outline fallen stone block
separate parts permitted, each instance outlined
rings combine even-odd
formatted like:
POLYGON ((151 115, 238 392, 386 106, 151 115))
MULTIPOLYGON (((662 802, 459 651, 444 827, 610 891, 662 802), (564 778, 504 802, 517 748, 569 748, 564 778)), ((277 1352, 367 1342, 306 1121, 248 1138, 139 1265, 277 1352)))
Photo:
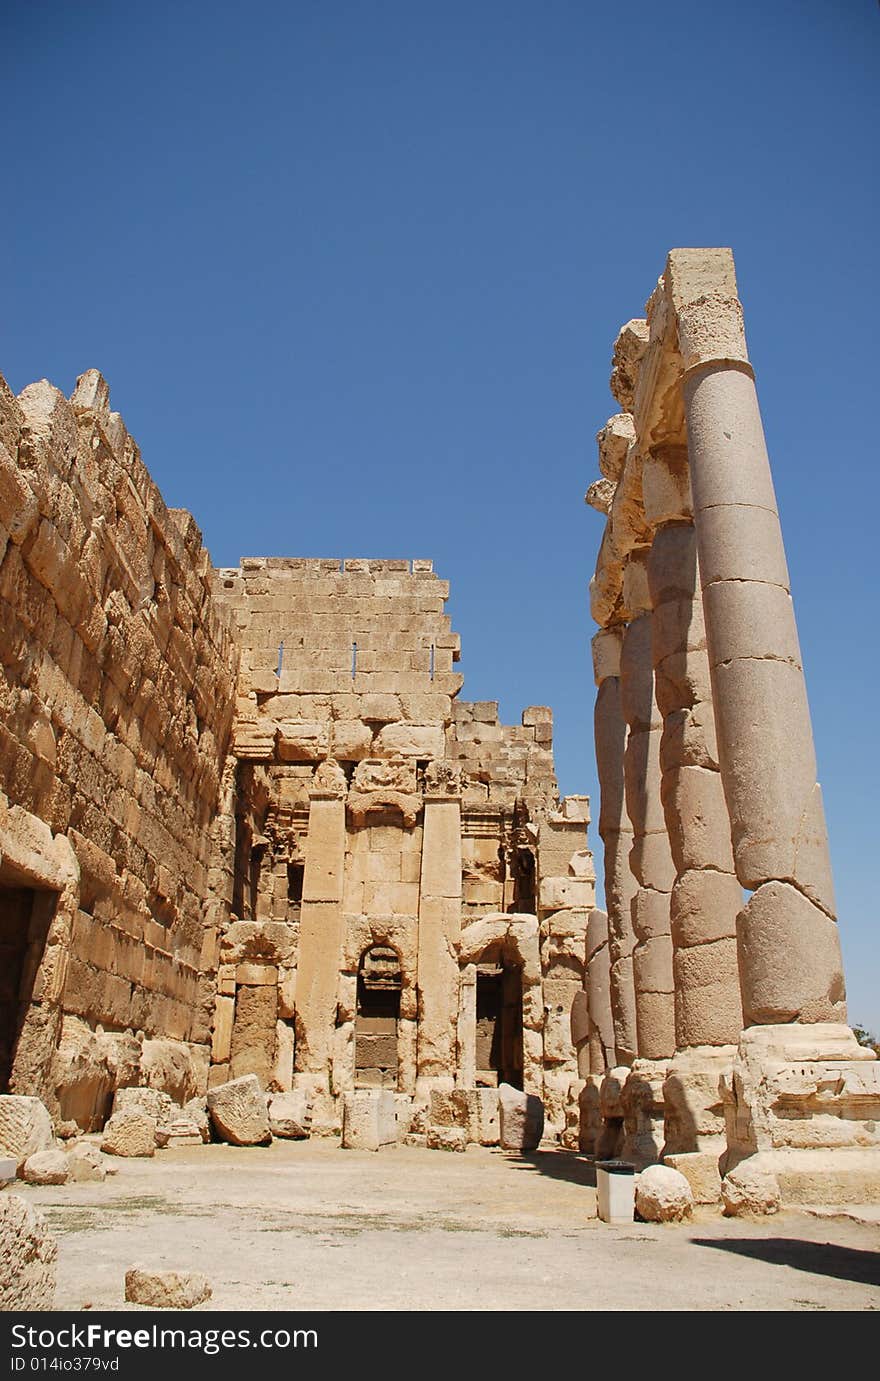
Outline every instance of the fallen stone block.
POLYGON ((207 1109, 214 1129, 220 1139, 235 1145, 258 1145, 271 1143, 272 1138, 265 1095, 256 1075, 245 1075, 209 1090, 207 1097, 207 1109))
POLYGON ((193 1120, 198 1128, 203 1142, 208 1143, 211 1139, 211 1125, 207 1110, 207 1100, 205 1095, 191 1099, 183 1105, 183 1114, 193 1120))
POLYGON ((307 1094, 303 1089, 273 1095, 270 1099, 268 1108, 270 1129, 273 1136, 288 1139, 304 1139, 309 1137, 311 1122, 311 1104, 307 1094))
POLYGON ((635 1207, 640 1218, 648 1222, 662 1222, 681 1221, 691 1216, 694 1200, 690 1184, 683 1174, 671 1167, 657 1164, 648 1167, 637 1177, 635 1207))
POLYGON ((42 1213, 17 1195, 3 1194, 0 1198, 0 1312, 15 1311, 50 1311, 54 1305, 56 1274, 57 1244, 42 1213))
POLYGON ((178 1110, 169 1095, 160 1089, 138 1086, 131 1086, 116 1090, 112 1107, 113 1114, 134 1109, 153 1117, 160 1126, 169 1122, 178 1110))
POLYGON ((544 1127, 544 1109, 542 1101, 536 1095, 528 1094, 503 1082, 498 1088, 498 1099, 500 1128, 499 1135, 501 1148, 509 1150, 530 1151, 536 1149, 540 1142, 544 1127))
POLYGON ((196 1121, 188 1116, 181 1116, 175 1118, 163 1127, 157 1128, 157 1143, 173 1149, 177 1147, 203 1144, 203 1139, 200 1128, 196 1121))
POLYGON ((89 1182, 103 1182, 108 1174, 117 1173, 118 1168, 92 1143, 82 1143, 73 1147, 68 1156, 69 1181, 78 1183, 89 1182))
POLYGON ((724 1177, 721 1186, 721 1193, 724 1216, 756 1215, 761 1216, 773 1214, 779 1211, 781 1199, 780 1187, 775 1177, 769 1170, 752 1165, 745 1159, 724 1177))
POLYGON ((157 1126, 155 1118, 135 1108, 113 1114, 105 1125, 100 1149, 110 1155, 125 1157, 151 1157, 155 1155, 157 1126))
POLYGON ((149 1270, 145 1268, 135 1267, 127 1271, 125 1277, 125 1300, 151 1308, 190 1309, 210 1298, 212 1294, 212 1286, 204 1273, 169 1270, 149 1270))
POLYGON ((376 1151, 387 1145, 397 1145, 397 1131, 395 1101, 393 1091, 378 1089, 348 1090, 344 1095, 342 1144, 344 1148, 376 1151))
POLYGON ((16 1095, 1 1095, 0 1100, 0 1151, 15 1159, 19 1171, 30 1156, 37 1152, 52 1149, 55 1145, 55 1137, 49 1112, 39 1098, 16 1095))
POLYGON ((34 1153, 25 1163, 22 1172, 22 1178, 28 1183, 40 1185, 52 1185, 66 1183, 69 1177, 69 1168, 68 1157, 64 1151, 54 1149, 34 1153))
POLYGON ((465 1152, 468 1144, 468 1134, 465 1128, 453 1125, 438 1125, 430 1124, 428 1130, 426 1140, 426 1148, 454 1152, 465 1152))

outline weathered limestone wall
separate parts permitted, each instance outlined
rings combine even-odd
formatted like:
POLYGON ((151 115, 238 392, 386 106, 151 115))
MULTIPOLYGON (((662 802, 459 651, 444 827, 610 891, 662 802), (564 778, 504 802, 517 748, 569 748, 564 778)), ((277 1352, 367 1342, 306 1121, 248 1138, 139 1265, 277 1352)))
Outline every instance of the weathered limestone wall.
MULTIPOLYGON (((114 1082, 151 1078, 193 1089, 205 1080, 212 1013, 217 917, 208 904, 222 880, 212 874, 212 851, 224 760, 232 729, 237 650, 212 594, 212 570, 198 530, 188 512, 167 509, 96 370, 88 372, 69 400, 44 380, 16 397, 0 382, 0 695, 0 890, 37 888, 57 900, 41 913, 34 904, 30 950, 17 975, 21 1007, 0 1060, 9 1088, 60 1100, 60 1112, 89 1124, 105 1114, 114 1082)), ((10 959, 16 936, 6 934, 10 959)))

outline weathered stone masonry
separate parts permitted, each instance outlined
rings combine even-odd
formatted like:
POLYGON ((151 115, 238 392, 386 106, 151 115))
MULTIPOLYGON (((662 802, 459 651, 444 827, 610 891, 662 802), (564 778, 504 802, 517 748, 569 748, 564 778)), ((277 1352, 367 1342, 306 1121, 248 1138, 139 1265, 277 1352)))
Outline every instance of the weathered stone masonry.
POLYGON ((205 1081, 213 1010, 212 960, 217 934, 210 913, 211 826, 232 726, 236 650, 213 596, 211 565, 189 513, 167 510, 118 414, 110 412, 106 385, 95 371, 82 376, 70 401, 44 381, 13 397, 3 383, 0 395, 0 658, 2 662, 0 744, 0 895, 4 976, 0 1071, 4 1088, 42 1095, 61 1117, 101 1125, 116 1084, 161 1066, 163 1079, 184 1094, 205 1081))
POLYGON ((3 716, 0 725, 0 945, 5 962, 0 1001, 0 1090, 40 1094, 59 1120, 102 1126, 118 1086, 145 1083, 183 1100, 242 1074, 256 1074, 265 1090, 303 1089, 311 1099, 313 1131, 338 1132, 346 1092, 387 1087, 423 1128, 435 1095, 511 1082, 545 1099, 549 1129, 563 1134, 580 1088, 568 1014, 584 980, 586 924, 594 899, 586 798, 557 799, 550 710, 532 706, 515 727, 500 724, 496 702, 459 702, 458 641, 443 610, 448 590, 427 561, 255 559, 215 572, 190 514, 166 508, 98 373, 83 375, 70 401, 45 381, 14 397, 3 385, 0 463, 0 594, 3 716))

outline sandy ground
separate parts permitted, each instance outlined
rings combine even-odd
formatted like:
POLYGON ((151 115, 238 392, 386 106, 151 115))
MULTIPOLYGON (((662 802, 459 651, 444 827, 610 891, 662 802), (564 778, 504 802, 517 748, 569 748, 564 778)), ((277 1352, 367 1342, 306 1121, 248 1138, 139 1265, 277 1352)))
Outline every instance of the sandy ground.
POLYGON ((277 1142, 268 1149, 214 1145, 160 1152, 153 1160, 118 1160, 119 1173, 101 1184, 14 1189, 45 1210, 59 1239, 59 1310, 136 1308, 123 1305, 124 1271, 133 1265, 204 1270, 213 1282, 213 1298, 203 1309, 410 1311, 769 1310, 863 1310, 880 1308, 880 1225, 790 1212, 758 1222, 726 1220, 716 1211, 700 1210, 688 1225, 607 1226, 596 1219, 592 1166, 575 1154, 550 1150, 523 1157, 475 1148, 462 1155, 399 1146, 377 1154, 341 1150, 330 1142, 277 1142))

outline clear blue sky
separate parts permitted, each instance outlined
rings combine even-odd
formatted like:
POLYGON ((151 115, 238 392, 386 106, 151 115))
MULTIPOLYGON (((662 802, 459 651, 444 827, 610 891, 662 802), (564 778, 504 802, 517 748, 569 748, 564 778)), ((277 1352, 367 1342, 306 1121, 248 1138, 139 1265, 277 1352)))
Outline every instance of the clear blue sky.
POLYGON ((582 496, 596 472, 594 433, 616 407, 607 389, 611 346, 621 322, 641 312, 671 245, 733 246, 786 536, 832 841, 853 1019, 880 1029, 876 893, 878 757, 877 546, 877 164, 880 9, 874 0, 748 0, 733 6, 694 0, 617 5, 579 0, 410 0, 265 3, 2 3, 3 250, 0 367, 16 390, 44 375, 69 392, 82 369, 99 366, 168 503, 192 509, 218 566, 255 554, 429 556, 453 584, 449 610, 462 637, 466 699, 498 698, 509 721, 529 702, 553 705, 561 788, 595 794, 587 589, 602 526, 582 496))

